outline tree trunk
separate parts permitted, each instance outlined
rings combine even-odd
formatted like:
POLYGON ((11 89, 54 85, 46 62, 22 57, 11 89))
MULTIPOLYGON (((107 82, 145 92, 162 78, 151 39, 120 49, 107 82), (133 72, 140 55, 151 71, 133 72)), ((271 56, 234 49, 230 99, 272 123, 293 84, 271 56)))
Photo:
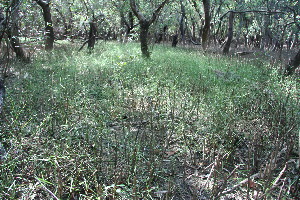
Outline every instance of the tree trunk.
POLYGON ((262 42, 259 44, 261 45, 260 48, 263 49, 270 47, 270 46, 272 42, 272 36, 271 31, 269 27, 270 23, 270 16, 269 14, 265 14, 264 17, 264 24, 263 29, 264 29, 262 37, 262 42))
POLYGON ((4 103, 5 93, 4 81, 0 78, 0 115, 2 112, 4 103))
POLYGON ((48 2, 41 0, 35 0, 40 7, 41 5, 41 7, 43 11, 43 15, 45 23, 45 49, 50 51, 53 49, 54 39, 54 35, 52 19, 51 14, 50 6, 50 2, 48 2))
POLYGON ((10 38, 10 42, 12 46, 15 53, 16 53, 16 57, 21 60, 25 62, 29 62, 29 58, 27 57, 25 52, 21 44, 20 43, 19 38, 14 36, 10 38))
POLYGON ((300 31, 298 31, 294 32, 294 34, 295 36, 291 46, 291 49, 295 47, 295 45, 296 47, 299 42, 299 38, 298 38, 300 34, 299 33, 300 31))
POLYGON ((211 17, 210 16, 210 1, 208 0, 202 0, 204 9, 205 17, 204 22, 205 22, 202 34, 202 46, 203 50, 206 50, 208 46, 209 42, 210 26, 211 17))
POLYGON ((26 62, 29 61, 23 48, 22 45, 21 45, 18 37, 19 35, 18 21, 19 17, 19 10, 20 0, 13 0, 11 4, 11 6, 13 9, 11 11, 11 26, 8 28, 7 33, 9 39, 13 49, 16 54, 16 57, 21 60, 26 62))
POLYGON ((181 8, 181 12, 180 27, 180 32, 182 43, 185 44, 185 32, 184 21, 186 17, 185 10, 185 8, 183 4, 183 1, 181 0, 180 2, 181 8))
POLYGON ((0 10, 0 44, 1 46, 1 42, 3 38, 4 34, 4 30, 6 25, 5 20, 6 22, 5 18, 4 13, 3 15, 1 8, 0 10))
POLYGON ((90 50, 94 49, 95 44, 96 40, 96 36, 97 30, 95 22, 90 22, 89 38, 88 41, 88 49, 90 50))
POLYGON ((121 26, 125 26, 125 30, 124 41, 127 41, 127 39, 131 32, 134 28, 134 17, 132 12, 129 12, 128 15, 128 22, 122 10, 120 12, 121 22, 121 26))
POLYGON ((296 68, 298 68, 300 65, 300 50, 299 48, 298 52, 294 58, 290 60, 287 66, 286 67, 284 74, 287 76, 291 75, 295 72, 296 68))
POLYGON ((129 12, 128 14, 129 26, 129 30, 128 35, 130 32, 134 27, 134 17, 132 12, 129 12))
POLYGON ((168 26, 166 24, 163 29, 163 39, 161 40, 166 41, 166 35, 168 30, 168 26))
POLYGON ((150 57, 150 53, 148 49, 148 42, 147 37, 148 39, 148 34, 150 23, 149 25, 148 21, 140 21, 140 38, 141 46, 142 56, 146 58, 149 58, 150 57))
POLYGON ((135 16, 139 19, 140 31, 140 38, 142 55, 143 57, 148 58, 150 57, 150 53, 148 49, 148 44, 147 40, 149 28, 152 23, 156 20, 159 14, 162 9, 169 1, 170 0, 164 0, 155 10, 152 14, 152 15, 151 19, 147 19, 139 10, 136 4, 135 0, 130 0, 130 6, 135 16))
POLYGON ((191 30, 192 34, 191 32, 192 36, 192 38, 195 42, 197 40, 196 35, 196 24, 193 18, 192 21, 192 32, 191 30))
POLYGON ((172 36, 172 47, 176 47, 176 46, 178 42, 178 34, 176 34, 172 36))
POLYGON ((227 39, 223 49, 223 54, 228 54, 229 52, 230 47, 233 37, 233 28, 234 16, 234 12, 230 12, 229 17, 228 30, 227 39))
POLYGON ((163 39, 163 33, 161 32, 157 33, 155 36, 156 38, 155 43, 160 44, 163 39))

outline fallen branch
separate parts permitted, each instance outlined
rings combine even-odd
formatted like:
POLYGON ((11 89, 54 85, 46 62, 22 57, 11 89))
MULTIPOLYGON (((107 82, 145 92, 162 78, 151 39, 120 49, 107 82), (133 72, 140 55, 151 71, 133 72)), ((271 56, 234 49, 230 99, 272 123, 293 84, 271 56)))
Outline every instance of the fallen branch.
MULTIPOLYGON (((269 189, 267 189, 265 193, 260 196, 260 198, 263 198, 265 196, 271 191, 278 187, 278 183, 279 181, 282 177, 288 166, 288 163, 292 161, 290 160, 286 162, 285 165, 277 177, 274 181, 272 185, 269 189)), ((281 186, 281 190, 282 192, 282 188, 281 186)), ((284 186, 284 183, 283 184, 284 186)))
MULTIPOLYGON (((249 180, 249 178, 247 178, 237 184, 233 186, 233 187, 221 193, 223 195, 233 192, 235 189, 242 185, 247 183, 249 180)), ((251 176, 250 175, 250 179, 254 179, 258 177, 260 177, 260 173, 257 173, 255 174, 251 176)))
POLYGON ((222 194, 222 192, 225 188, 228 182, 228 181, 234 174, 238 168, 238 166, 235 166, 235 167, 227 177, 224 182, 219 188, 220 188, 217 196, 216 199, 220 199, 219 198, 222 194))
POLYGON ((88 41, 87 39, 79 49, 78 52, 82 50, 86 44, 91 40, 89 38, 88 41))
POLYGON ((236 52, 235 54, 239 56, 243 56, 246 55, 255 53, 252 51, 243 51, 241 52, 236 52))
MULTIPOLYGON (((82 50, 87 43, 92 39, 94 38, 89 38, 91 39, 86 40, 83 44, 79 49, 78 52, 82 50)), ((100 37, 97 37, 94 39, 98 40, 99 39, 104 39, 100 37)))

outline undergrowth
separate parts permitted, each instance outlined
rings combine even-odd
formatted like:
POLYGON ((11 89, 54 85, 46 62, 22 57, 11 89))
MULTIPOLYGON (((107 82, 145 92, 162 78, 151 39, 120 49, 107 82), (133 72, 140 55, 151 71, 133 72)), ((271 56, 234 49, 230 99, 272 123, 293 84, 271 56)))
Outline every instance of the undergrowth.
POLYGON ((233 196, 251 199, 291 199, 300 195, 299 190, 299 83, 293 78, 282 78, 266 63, 259 60, 243 60, 238 58, 207 54, 194 50, 178 49, 162 46, 154 47, 151 60, 144 60, 139 55, 139 47, 136 43, 120 44, 109 42, 100 45, 91 53, 77 51, 78 47, 63 44, 53 52, 37 52, 31 63, 26 65, 16 62, 11 65, 11 75, 7 80, 7 94, 4 119, 0 121, 0 138, 7 153, 5 159, 1 160, 0 175, 0 199, 178 199, 220 199, 233 196))

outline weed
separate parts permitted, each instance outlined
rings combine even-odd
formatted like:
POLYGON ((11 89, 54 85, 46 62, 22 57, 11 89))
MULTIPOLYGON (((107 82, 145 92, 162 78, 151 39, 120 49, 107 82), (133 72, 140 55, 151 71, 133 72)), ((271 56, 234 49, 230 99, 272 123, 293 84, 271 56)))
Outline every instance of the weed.
POLYGON ((195 51, 158 46, 153 49, 152 59, 145 60, 139 57, 139 46, 134 43, 120 44, 108 42, 94 49, 94 53, 77 52, 77 46, 58 49, 52 53, 40 53, 35 56, 33 62, 25 67, 17 63, 14 67, 15 77, 8 80, 5 114, 7 121, 1 121, 0 137, 7 154, 6 159, 1 162, 0 197, 4 199, 24 199, 28 198, 55 199, 171 199, 175 197, 187 199, 202 196, 213 199, 218 199, 224 196, 237 195, 250 199, 263 198, 294 197, 299 195, 296 163, 299 128, 299 94, 298 83, 291 79, 282 80, 261 62, 252 63, 248 61, 213 55, 204 55, 195 51))

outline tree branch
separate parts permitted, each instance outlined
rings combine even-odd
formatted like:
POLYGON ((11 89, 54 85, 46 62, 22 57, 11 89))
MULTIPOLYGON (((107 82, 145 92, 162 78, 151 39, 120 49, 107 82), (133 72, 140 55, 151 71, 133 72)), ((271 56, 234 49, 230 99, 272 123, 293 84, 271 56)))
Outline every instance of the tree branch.
POLYGON ((138 10, 135 0, 130 0, 130 6, 133 12, 140 21, 145 21, 146 19, 144 15, 138 10))
POLYGON ((196 0, 191 0, 193 1, 189 0, 190 1, 192 2, 190 2, 198 14, 201 20, 202 16, 200 10, 196 2, 196 0))
POLYGON ((156 9, 152 15, 152 17, 150 21, 149 20, 150 24, 154 22, 162 9, 169 1, 170 0, 164 0, 156 9))
POLYGON ((44 7, 48 4, 50 3, 42 0, 33 0, 37 2, 37 4, 41 6, 42 7, 44 7))
POLYGON ((124 11, 120 11, 120 16, 122 21, 125 25, 128 29, 130 26, 130 25, 127 21, 123 12, 124 11))
POLYGON ((280 11, 276 11, 260 10, 251 10, 239 11, 232 10, 228 11, 220 17, 220 20, 222 20, 227 14, 231 12, 234 13, 239 13, 237 14, 246 13, 260 13, 275 14, 285 14, 284 12, 280 11))

